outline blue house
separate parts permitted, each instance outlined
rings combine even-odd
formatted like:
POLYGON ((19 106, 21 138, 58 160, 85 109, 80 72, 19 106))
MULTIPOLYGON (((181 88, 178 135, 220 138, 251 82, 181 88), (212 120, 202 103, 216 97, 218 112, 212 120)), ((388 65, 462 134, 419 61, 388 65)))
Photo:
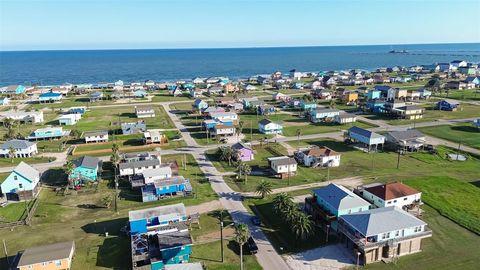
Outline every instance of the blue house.
POLYGON ((343 186, 335 184, 330 184, 327 186, 313 190, 313 197, 305 200, 306 204, 305 207, 307 211, 312 216, 315 221, 331 226, 331 229, 337 231, 338 227, 337 219, 342 215, 365 211, 369 210, 371 204, 343 186))
POLYGON ((2 97, 4 98, 0 98, 0 105, 8 105, 10 103, 10 99, 7 97, 2 97))
POLYGON ((270 121, 269 119, 264 119, 260 121, 259 122, 258 127, 259 125, 259 132, 265 134, 282 134, 283 130, 283 127, 281 123, 277 122, 270 121))
POLYGON ((192 107, 197 110, 200 111, 202 111, 206 109, 207 107, 208 109, 208 103, 201 99, 196 99, 193 103, 192 107))
POLYGON ((308 110, 315 110, 317 107, 317 103, 315 102, 310 102, 302 100, 301 100, 299 104, 300 108, 305 111, 308 110))
POLYGON ((209 130, 212 129, 218 124, 217 121, 216 121, 212 119, 207 119, 202 122, 203 127, 204 127, 209 130))
POLYGON ((183 89, 187 90, 191 90, 195 88, 195 85, 192 83, 184 83, 182 86, 183 89))
POLYGON ((51 102, 58 101, 62 99, 62 95, 61 93, 57 93, 53 92, 50 91, 50 92, 43 93, 39 95, 39 100, 38 98, 39 103, 44 102, 51 102))
POLYGON ((368 91, 367 97, 369 98, 367 99, 379 99, 381 96, 381 91, 377 90, 370 90, 372 91, 368 91))
POLYGON ((437 109, 445 111, 456 111, 460 105, 461 104, 457 101, 453 100, 441 100, 443 101, 439 101, 436 106, 437 108, 437 109))
POLYGON ((332 119, 340 114, 340 110, 334 109, 318 109, 314 111, 311 111, 310 116, 310 117, 311 122, 318 123, 316 122, 324 121, 327 119, 332 119))
POLYGON ((368 149, 369 153, 373 145, 374 147, 375 145, 375 152, 378 148, 378 145, 383 145, 385 141, 385 137, 379 134, 372 132, 368 130, 364 129, 355 126, 349 129, 348 129, 345 135, 346 139, 349 139, 350 141, 355 142, 361 143, 368 147, 368 149))
POLYGON ((271 113, 275 112, 275 107, 271 105, 267 104, 265 104, 257 107, 257 114, 260 115, 267 115, 271 113))
POLYGON ((396 89, 386 85, 376 85, 375 87, 374 85, 374 90, 379 91, 380 91, 380 98, 394 99, 396 94, 396 89))
POLYGON ((473 121, 475 127, 480 129, 480 118, 473 121))
POLYGON ((75 186, 76 185, 87 182, 92 182, 97 181, 99 169, 100 162, 98 158, 94 157, 87 156, 83 156, 73 161, 75 167, 72 173, 68 176, 75 186))
POLYGON ((367 107, 371 112, 378 113, 382 113, 386 112, 385 106, 386 102, 386 100, 381 98, 379 99, 371 99, 367 101, 367 107))
POLYGON ((431 97, 432 93, 431 91, 424 88, 424 89, 419 90, 420 95, 420 99, 421 98, 427 99, 431 97))
POLYGON ((70 131, 66 130, 64 131, 62 127, 45 127, 47 128, 42 128, 34 130, 32 133, 29 137, 26 138, 29 140, 54 139, 69 135, 70 131))
POLYGON ((22 162, 18 164, 0 186, 1 191, 4 197, 8 200, 16 201, 35 198, 38 194, 38 183, 39 183, 41 174, 35 169, 29 165, 22 161, 22 162))
POLYGON ((182 176, 175 176, 167 179, 155 179, 153 183, 150 183, 143 186, 141 190, 142 194, 142 202, 147 202, 159 200, 161 198, 167 196, 173 196, 182 193, 187 194, 192 192, 192 187, 189 181, 182 176))
POLYGON ((86 113, 87 112, 87 108, 84 106, 80 106, 82 107, 73 107, 69 108, 68 113, 73 114, 80 114, 82 115, 86 113))
POLYGON ((11 85, 4 87, 0 88, 0 92, 6 93, 9 94, 21 94, 25 92, 26 90, 26 88, 22 85, 11 85))
POLYGON ((189 261, 192 250, 192 240, 188 229, 186 209, 183 203, 169 205, 133 211, 129 211, 129 222, 131 241, 132 263, 132 269, 140 268, 144 269, 161 270, 167 265, 185 263, 189 261))

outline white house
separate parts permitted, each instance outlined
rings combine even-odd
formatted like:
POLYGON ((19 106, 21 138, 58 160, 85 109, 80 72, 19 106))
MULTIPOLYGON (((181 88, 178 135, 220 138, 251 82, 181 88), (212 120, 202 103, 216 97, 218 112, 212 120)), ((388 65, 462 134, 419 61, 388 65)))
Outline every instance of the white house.
POLYGON ((0 119, 4 119, 8 118, 14 120, 20 121, 21 122, 25 122, 40 123, 44 122, 43 112, 41 111, 34 111, 30 112, 22 111, 6 111, 0 113, 0 119))
MULTIPOLYGON (((136 174, 141 174, 147 170, 159 168, 161 164, 160 158, 152 155, 144 156, 137 155, 137 157, 130 158, 128 159, 124 159, 122 163, 119 164, 119 172, 120 176, 128 176, 136 174)), ((133 155, 135 154, 130 154, 133 155)))
POLYGON ((280 175, 281 178, 287 177, 289 175, 295 175, 295 174, 297 170, 297 163, 295 159, 290 157, 284 156, 280 156, 278 157, 272 157, 267 159, 270 167, 273 171, 275 174, 280 175))
POLYGON ((8 105, 10 103, 10 99, 7 97, 2 97, 4 98, 0 98, 0 105, 8 105))
POLYGON ((109 137, 108 136, 108 132, 106 131, 93 131, 91 132, 87 132, 84 134, 84 138, 86 143, 90 143, 107 142, 109 137))
POLYGON ((311 112, 310 119, 311 121, 315 123, 316 122, 323 121, 329 118, 332 119, 336 116, 340 114, 340 110, 334 109, 318 109, 316 110, 311 112))
POLYGON ((384 184, 379 184, 379 183, 363 186, 361 190, 361 196, 375 205, 375 206, 380 207, 396 206, 402 208, 410 205, 417 204, 421 203, 421 192, 418 191, 400 182, 394 182, 390 183, 384 184))
POLYGON ((231 123, 232 124, 236 124, 237 120, 238 122, 238 117, 237 113, 233 112, 214 112, 210 114, 211 118, 217 121, 222 122, 227 124, 231 123))
POLYGON ((14 154, 16 158, 20 158, 31 157, 38 153, 37 147, 37 143, 24 140, 13 139, 6 142, 1 145, 0 146, 0 157, 6 158, 10 158, 10 148, 16 149, 14 154))
POLYGON ((149 107, 135 107, 135 113, 137 118, 151 118, 155 117, 155 111, 153 108, 149 107))
POLYGON ((211 132, 212 135, 215 136, 232 136, 236 133, 236 129, 235 126, 229 125, 228 125, 219 124, 215 125, 211 132))
POLYGON ((170 166, 168 165, 162 165, 156 168, 148 169, 147 169, 142 172, 142 173, 144 180, 144 184, 148 184, 153 183, 157 180, 167 179, 171 177, 172 177, 172 170, 170 166))
POLYGON ((270 121, 269 119, 264 119, 258 122, 260 123, 258 124, 259 128, 259 132, 265 134, 282 134, 283 126, 280 124, 282 123, 270 121))
POLYGON ((295 154, 295 157, 306 166, 311 167, 315 167, 319 166, 324 167, 337 167, 340 165, 340 161, 341 155, 337 152, 327 147, 324 146, 320 147, 313 147, 309 149, 301 151, 297 151, 295 154))
POLYGON ((81 118, 81 114, 67 114, 60 116, 58 119, 59 125, 75 125, 81 118))
POLYGON ((352 123, 356 122, 356 115, 352 114, 345 113, 343 114, 335 115, 334 117, 334 121, 339 124, 343 124, 352 123))

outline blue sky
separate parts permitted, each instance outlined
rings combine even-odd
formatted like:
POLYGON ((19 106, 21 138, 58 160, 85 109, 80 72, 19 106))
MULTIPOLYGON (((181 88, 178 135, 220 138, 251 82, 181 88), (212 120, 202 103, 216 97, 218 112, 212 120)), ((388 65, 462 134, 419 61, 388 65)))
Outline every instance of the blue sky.
POLYGON ((384 0, 315 0, 222 0, 96 0, 0 0, 0 50, 80 49, 133 48, 181 48, 226 47, 287 46, 312 46, 368 44, 443 43, 480 42, 479 0, 406 0, 402 1, 384 0))

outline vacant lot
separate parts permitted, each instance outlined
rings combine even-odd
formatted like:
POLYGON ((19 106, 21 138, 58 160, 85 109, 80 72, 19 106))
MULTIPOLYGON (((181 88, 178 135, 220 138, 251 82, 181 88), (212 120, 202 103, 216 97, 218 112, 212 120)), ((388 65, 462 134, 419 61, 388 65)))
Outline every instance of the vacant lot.
POLYGON ((469 90, 451 90, 447 93, 439 93, 434 95, 435 97, 452 99, 463 100, 468 100, 479 101, 480 99, 480 89, 473 89, 469 90))
POLYGON ((428 135, 436 137, 454 142, 460 142, 465 145, 476 148, 480 148, 480 129, 474 127, 472 123, 462 123, 455 125, 449 125, 429 127, 420 128, 419 130, 428 135))
MULTIPOLYGON (((479 187, 471 183, 465 183, 449 177, 427 177, 425 178, 418 178, 413 180, 409 180, 405 183, 414 187, 422 192, 422 200, 426 203, 434 208, 443 215, 451 219, 465 227, 480 235, 480 200, 479 187)), ((476 182, 478 186, 480 183, 476 182)))
POLYGON ((0 158, 0 167, 7 167, 14 166, 18 164, 23 161, 29 164, 44 163, 51 161, 53 161, 56 159, 53 157, 50 158, 46 157, 33 157, 29 158, 14 158, 13 160, 9 158, 0 158))

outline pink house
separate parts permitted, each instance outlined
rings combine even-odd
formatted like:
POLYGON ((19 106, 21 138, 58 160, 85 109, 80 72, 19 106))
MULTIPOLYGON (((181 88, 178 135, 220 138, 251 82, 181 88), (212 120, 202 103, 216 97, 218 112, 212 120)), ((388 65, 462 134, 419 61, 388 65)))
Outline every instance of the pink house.
POLYGON ((238 155, 238 159, 242 161, 250 161, 254 159, 254 154, 253 150, 249 147, 241 143, 237 143, 233 145, 232 144, 232 149, 237 150, 239 154, 238 155))

